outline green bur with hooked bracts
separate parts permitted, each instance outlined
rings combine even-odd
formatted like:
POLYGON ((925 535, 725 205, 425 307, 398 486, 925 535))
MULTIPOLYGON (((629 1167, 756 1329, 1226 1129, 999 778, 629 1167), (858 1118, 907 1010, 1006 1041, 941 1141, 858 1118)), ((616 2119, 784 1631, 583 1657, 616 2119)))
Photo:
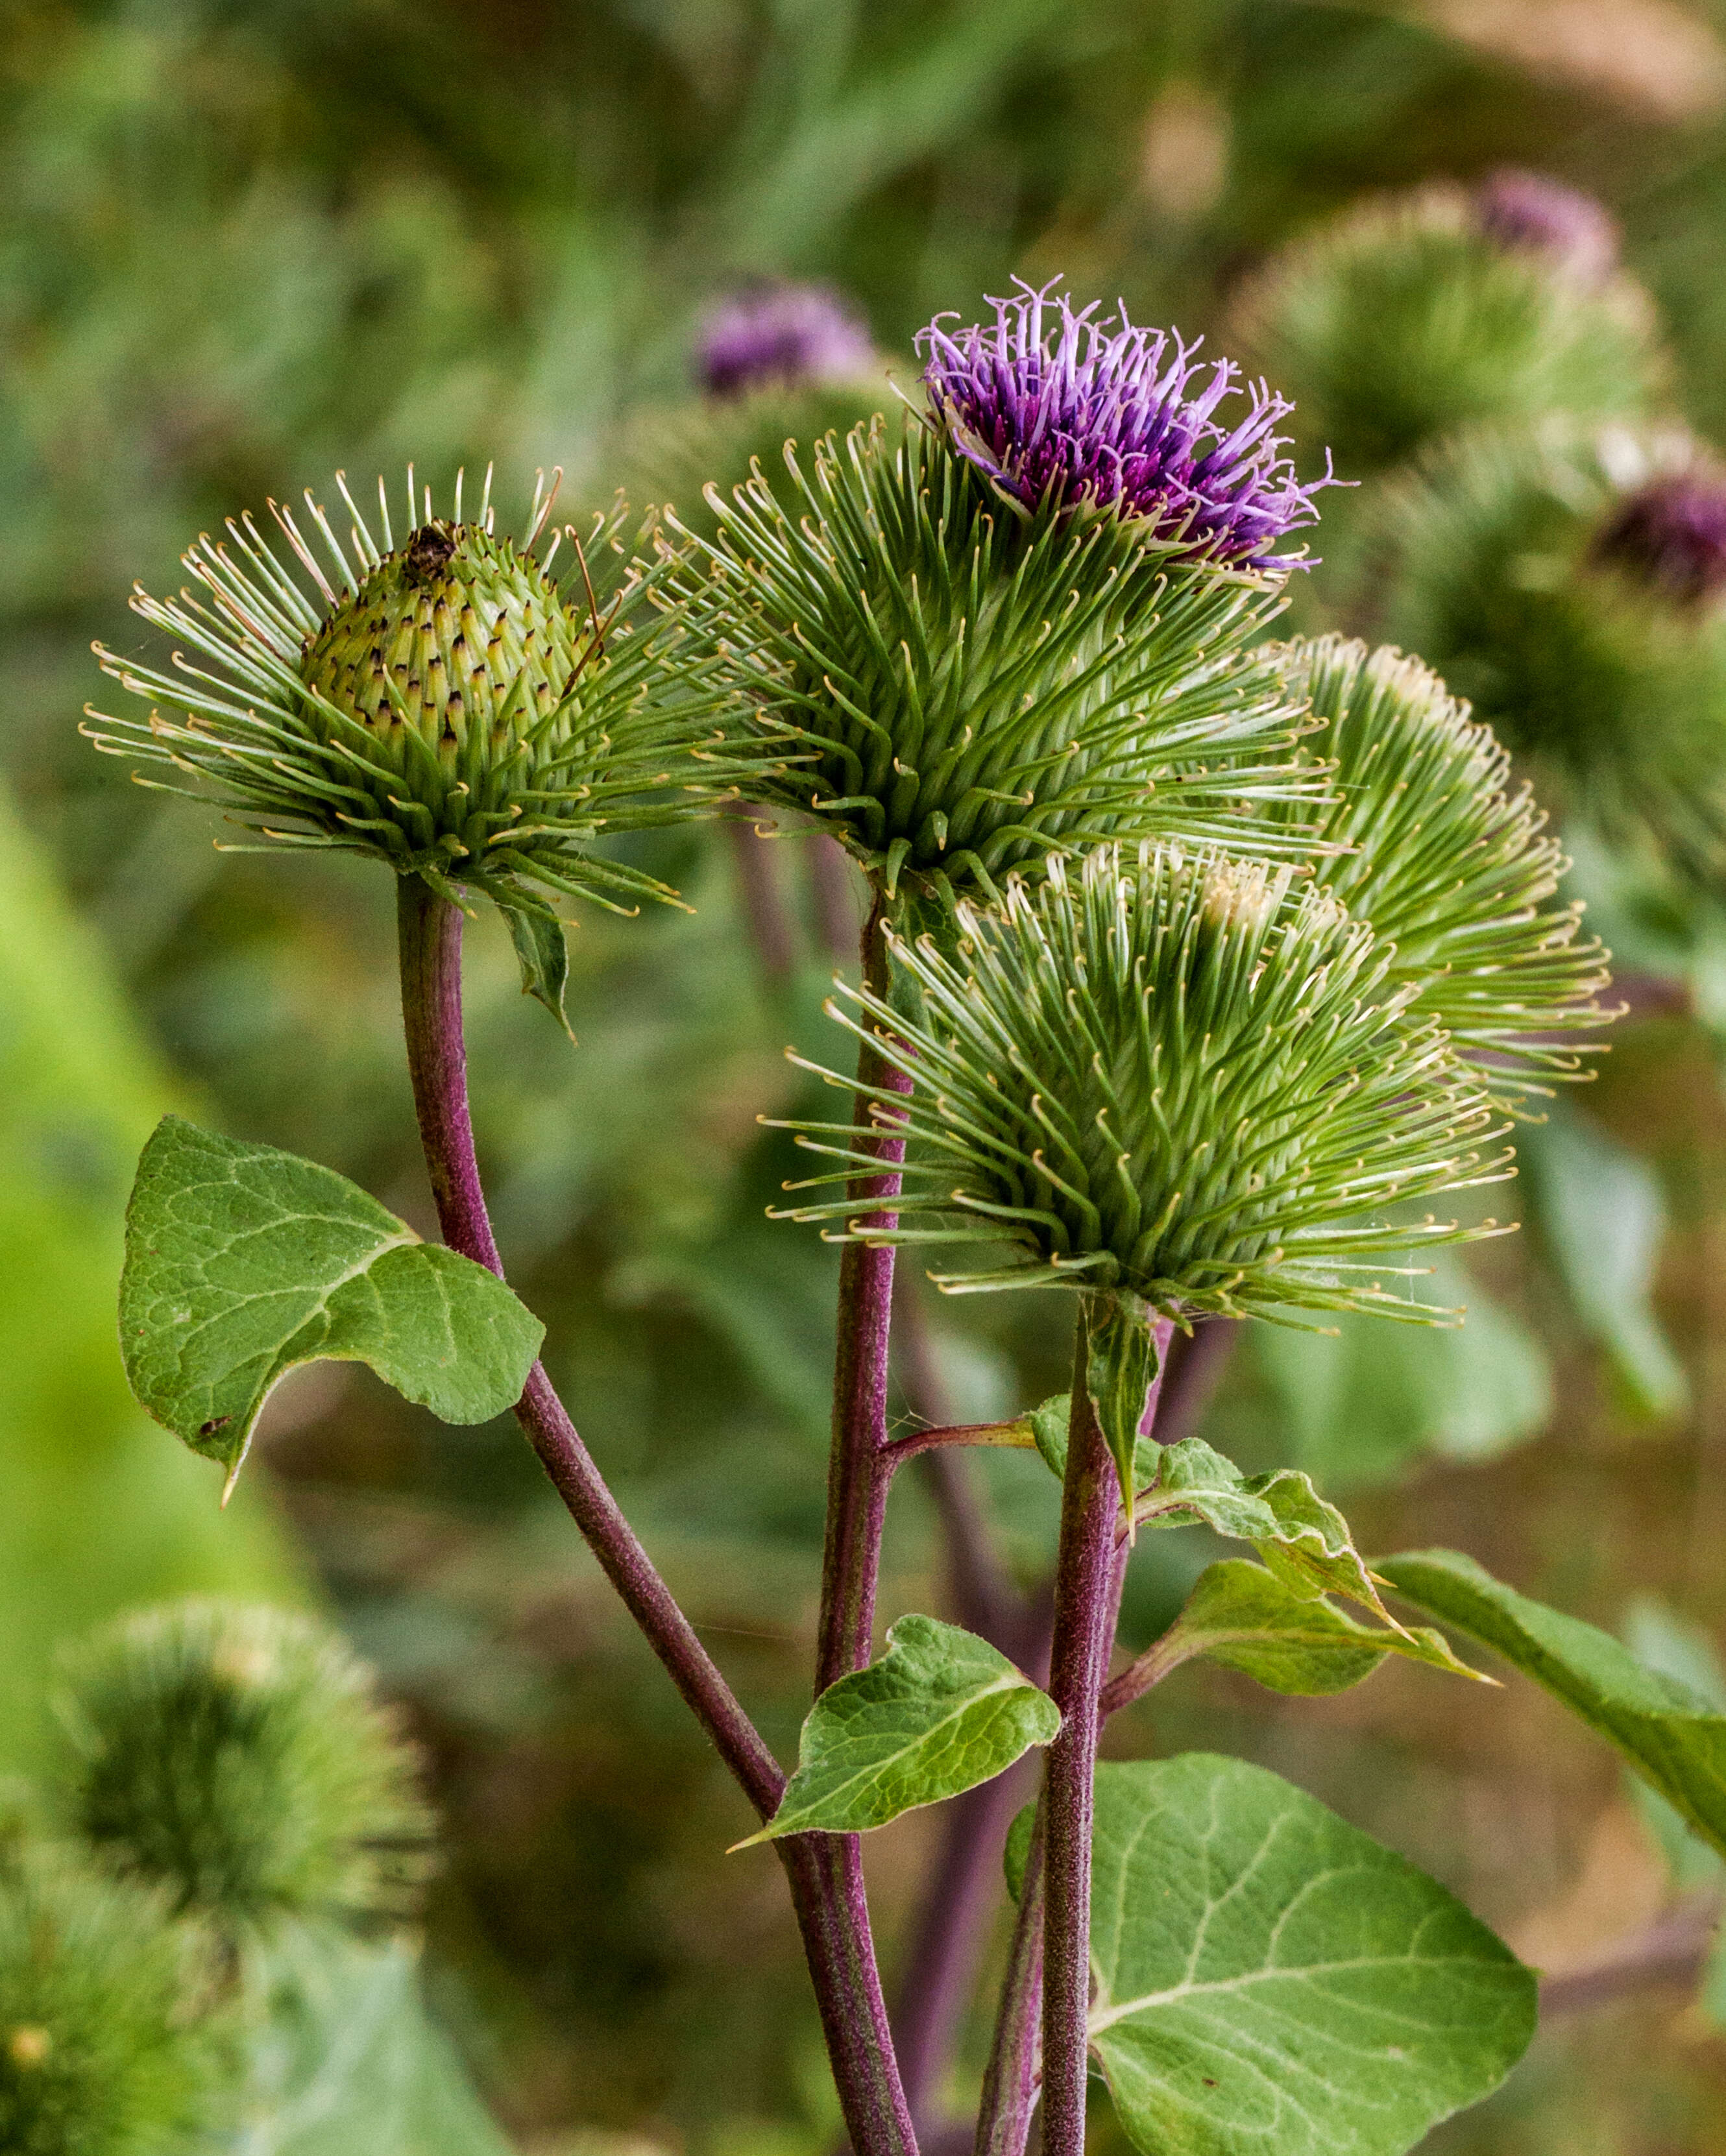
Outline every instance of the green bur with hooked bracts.
MULTIPOLYGON (((790 1217, 834 1224, 840 1237, 871 1242, 974 1241, 1009 1261, 938 1277, 949 1291, 1046 1285, 1123 1291, 1169 1317, 1370 1307, 1415 1315, 1380 1280, 1395 1254, 1473 1230, 1384 1219, 1384 1207, 1502 1176, 1488 1097, 1434 1023, 1412 1013, 1418 988, 1392 978, 1392 951, 1324 893, 1296 887, 1290 870, 1149 849, 1138 858, 1102 849, 1073 877, 1057 862, 1038 892, 1015 882, 999 916, 960 911, 963 942, 950 957, 928 941, 895 942, 895 959, 922 993, 922 1015, 913 1021, 867 992, 844 991, 859 1014, 829 1009, 915 1083, 912 1092, 876 1091, 874 1129, 902 1128, 909 1148, 897 1227, 878 1227, 850 1194, 803 1200, 790 1217)), ((875 1159, 853 1125, 796 1124, 801 1143, 839 1162, 800 1190, 867 1174, 875 1159)))
POLYGON ((338 475, 350 526, 344 539, 308 491, 307 513, 323 551, 309 543, 290 511, 272 506, 296 570, 272 549, 249 515, 228 522, 225 542, 203 537, 182 557, 195 585, 166 602, 139 592, 134 610, 181 644, 166 670, 98 650, 106 672, 153 706, 146 718, 92 713, 96 747, 174 774, 141 779, 221 805, 265 844, 367 853, 452 898, 477 890, 506 911, 529 988, 561 1015, 562 937, 547 893, 576 895, 616 907, 675 896, 653 876, 595 848, 605 836, 679 822, 711 803, 733 767, 711 752, 715 698, 703 660, 686 652, 679 610, 658 589, 676 557, 666 548, 651 562, 627 557, 618 537, 622 511, 596 519, 584 544, 569 530, 579 601, 552 578, 561 531, 535 553, 552 506, 542 485, 521 545, 497 537, 488 483, 476 519, 464 520, 459 480, 451 518, 439 519, 409 475, 409 531, 398 547, 380 481, 376 536, 338 475))
POLYGON ((686 557, 670 581, 736 699, 725 726, 729 749, 754 763, 739 788, 751 801, 812 817, 845 845, 890 900, 903 891, 948 910, 959 897, 995 901, 1004 880, 1111 841, 1149 839, 1292 850, 1251 818, 1258 802, 1318 796, 1323 781, 1292 760, 1300 711, 1251 647, 1281 608, 1287 567, 1234 567, 1112 508, 1048 499, 1031 511, 1006 499, 943 437, 914 420, 818 442, 808 467, 788 453, 788 483, 776 490, 760 472, 728 502, 712 495, 718 537, 686 557))
POLYGON ((1415 991, 1410 1012, 1439 1023, 1501 1109, 1525 1113, 1557 1083, 1587 1078, 1587 1039, 1614 1014, 1595 999, 1608 981, 1605 951, 1581 931, 1581 904, 1557 896, 1567 863, 1528 786, 1512 782, 1509 754, 1428 666, 1394 649, 1330 636, 1290 642, 1275 654, 1291 692, 1301 695, 1327 725, 1317 744, 1331 765, 1331 795, 1305 825, 1315 845, 1314 880, 1390 947, 1388 979, 1415 991))

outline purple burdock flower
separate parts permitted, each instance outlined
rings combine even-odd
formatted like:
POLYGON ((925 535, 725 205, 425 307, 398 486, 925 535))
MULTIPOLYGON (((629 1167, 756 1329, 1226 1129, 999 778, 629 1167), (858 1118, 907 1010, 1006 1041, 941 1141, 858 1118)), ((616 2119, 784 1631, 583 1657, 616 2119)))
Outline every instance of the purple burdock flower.
POLYGON ((1273 427, 1294 408, 1263 383, 1241 384, 1239 368, 1226 358, 1203 362, 1175 332, 1134 328, 1124 315, 1095 321, 1098 303, 1075 312, 1068 298, 1018 280, 1015 297, 992 300, 996 321, 948 334, 938 316, 917 338, 934 418, 956 450, 1027 509, 1087 501, 1148 521, 1154 536, 1181 542, 1187 555, 1246 567, 1294 566, 1298 557, 1276 554, 1277 542, 1318 518, 1311 497, 1333 477, 1301 484, 1273 427), (1229 424, 1214 416, 1225 397, 1245 394, 1248 408, 1229 424))
POLYGON ((697 374, 705 390, 717 397, 739 396, 759 387, 841 380, 871 370, 876 357, 866 325, 826 287, 788 284, 763 286, 733 295, 708 315, 700 330, 696 357, 697 374))
POLYGON ((1595 539, 1594 558, 1631 574, 1683 606, 1699 606, 1726 591, 1726 476, 1704 468, 1653 478, 1628 496, 1595 539))
POLYGON ((1476 187, 1473 200, 1476 221, 1482 234, 1503 249, 1539 254, 1583 281, 1602 283, 1617 264, 1620 230, 1610 213, 1595 198, 1544 175, 1507 167, 1488 174, 1476 187))

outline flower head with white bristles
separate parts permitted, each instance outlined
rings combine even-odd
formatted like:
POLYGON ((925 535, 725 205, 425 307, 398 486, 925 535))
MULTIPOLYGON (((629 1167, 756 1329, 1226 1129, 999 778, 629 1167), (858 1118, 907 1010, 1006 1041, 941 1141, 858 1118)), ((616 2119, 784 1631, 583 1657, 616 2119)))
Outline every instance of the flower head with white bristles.
POLYGON ((334 521, 307 490, 306 518, 271 502, 279 537, 269 539, 250 513, 227 521, 225 539, 203 536, 182 557, 193 583, 173 598, 136 593, 133 609, 177 644, 166 669, 96 647, 105 671, 152 706, 147 717, 94 713, 86 730, 99 748, 173 773, 140 780, 217 802, 269 846, 328 848, 370 854, 452 896, 468 887, 491 896, 513 916, 549 914, 545 890, 618 905, 672 895, 645 873, 592 850, 601 835, 675 821, 697 809, 714 767, 691 761, 708 719, 698 663, 671 677, 665 660, 681 636, 674 611, 643 608, 665 565, 630 560, 620 542, 621 506, 582 536, 551 525, 557 484, 537 483, 522 540, 497 536, 489 470, 477 516, 465 519, 460 475, 449 516, 439 517, 409 467, 406 527, 400 542, 381 480, 375 530, 338 474, 344 516, 334 521), (554 579, 552 565, 567 536, 571 586, 554 579))
POLYGON ((1509 1157, 1492 1149, 1503 1131, 1483 1086, 1394 971, 1395 950, 1289 868, 1152 849, 1097 849, 1074 874, 1056 860, 1036 887, 1015 879, 999 917, 958 909, 964 936, 955 952, 896 937, 895 959, 921 994, 919 1015, 849 987, 828 1010, 914 1086, 874 1089, 864 1125, 796 1122, 799 1143, 833 1164, 804 1184, 788 1218, 826 1224, 829 1238, 869 1244, 968 1243, 984 1255, 979 1266, 935 1277, 949 1291, 1047 1286, 1128 1294, 1171 1318, 1358 1310, 1428 1321, 1435 1314, 1384 1284, 1402 1254, 1485 1231, 1404 1216, 1404 1203, 1504 1177, 1509 1157), (887 1127, 909 1142, 896 1225, 886 1227, 855 1193, 876 1159, 870 1141, 887 1127))

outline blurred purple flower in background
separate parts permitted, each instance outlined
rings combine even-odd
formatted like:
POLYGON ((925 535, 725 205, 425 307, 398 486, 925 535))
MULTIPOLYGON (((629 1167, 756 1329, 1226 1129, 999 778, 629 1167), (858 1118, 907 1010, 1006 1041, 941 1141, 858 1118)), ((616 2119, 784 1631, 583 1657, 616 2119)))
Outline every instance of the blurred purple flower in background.
POLYGON ((1595 541, 1595 559, 1629 572, 1681 604, 1698 606, 1726 591, 1726 475, 1704 467, 1652 479, 1628 496, 1595 541))
POLYGON ((708 393, 721 397, 738 396, 758 387, 840 380, 871 371, 877 362, 867 325, 830 288, 788 284, 765 285, 735 295, 707 314, 698 333, 696 362, 701 384, 708 393))
POLYGON ((1542 254, 1568 272, 1592 284, 1603 281, 1617 264, 1620 230, 1613 216, 1595 198, 1544 175, 1507 167, 1487 175, 1477 187, 1474 196, 1475 215, 1481 232, 1501 247, 1542 254))
POLYGON ((1236 364, 1224 358, 1201 363, 1175 332, 1134 328, 1125 316, 1094 321, 1098 302, 1075 312, 1067 297, 1020 280, 1015 297, 992 300, 996 322, 948 333, 939 316, 917 337, 933 414, 957 450, 1026 507, 1084 500, 1149 521, 1157 536, 1185 541, 1189 555, 1253 567, 1296 559, 1275 554, 1277 541, 1318 518, 1311 498, 1332 476, 1302 485, 1272 429, 1293 407, 1261 382, 1243 386, 1236 364), (1230 426, 1213 416, 1224 398, 1244 393, 1249 406, 1230 426))

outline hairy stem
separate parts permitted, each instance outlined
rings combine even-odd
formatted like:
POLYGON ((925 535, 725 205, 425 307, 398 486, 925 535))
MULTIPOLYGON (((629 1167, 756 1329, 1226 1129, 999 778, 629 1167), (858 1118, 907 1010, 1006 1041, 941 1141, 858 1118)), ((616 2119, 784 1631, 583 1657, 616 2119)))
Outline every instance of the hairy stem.
POLYGON ((1035 1794, 1036 1763, 1029 1756, 994 1779, 949 1801, 943 1809, 942 1829, 894 2001, 891 2018, 903 2085, 920 2137, 926 2147, 948 2117, 940 2101, 996 1913, 1006 1838, 1014 1818, 1035 1794))
MULTIPOLYGON (((894 2006, 892 2020, 907 2097, 925 2144, 939 2128, 935 2112, 978 1974, 995 1907, 1002 1852, 1011 1821, 1030 1793, 1035 1764, 1028 1759, 948 1803, 894 2006)), ((1020 1592, 1000 1560, 968 1460, 958 1450, 922 1450, 922 1472, 940 1517, 947 1554, 948 1596, 953 1618, 1008 1655, 1040 1683, 1046 1680, 1051 1611, 1046 1594, 1033 1600, 1020 1592)), ((901 1389, 912 1413, 938 1426, 952 1409, 934 1360, 917 1283, 902 1270, 895 1287, 895 1362, 901 1389)), ((895 1464, 916 1445, 916 1438, 896 1440, 891 1450, 895 1464)))
MULTIPOLYGON (((850 1242, 844 1249, 839 1290, 833 1416, 816 1687, 818 1693, 871 1660, 881 1533, 890 1476, 886 1461, 887 1387, 894 1267, 894 1250, 850 1242)), ((879 1127, 870 1087, 909 1093, 912 1082, 886 1064, 869 1039, 860 1044, 855 1120, 861 1128, 878 1127, 866 1144, 882 1166, 880 1173, 853 1179, 847 1193, 866 1224, 890 1229, 897 1215, 881 1202, 897 1199, 905 1142, 879 1127)), ((862 936, 862 971, 865 987, 884 998, 889 988, 882 908, 875 906, 862 936)))
MULTIPOLYGON (((772 1816, 784 1788, 784 1775, 617 1506, 540 1363, 536 1363, 515 1413, 538 1457, 604 1572, 762 1819, 772 1816)), ((837 1836, 792 1836, 774 1844, 788 1875, 846 2124, 858 2156, 915 2156, 915 2143, 891 2056, 855 1844, 848 1851, 837 1836)), ((434 1200, 447 1245, 503 1277, 476 1164, 468 1104, 461 999, 461 913, 415 876, 398 880, 398 921, 404 1030, 416 1110, 434 1200)))
POLYGON ((1038 2038, 1043 1995, 1045 1806, 1039 1801, 1010 1948, 995 2037, 984 2082, 975 2143, 975 2156, 1023 2156, 1029 2138, 1038 2083, 1038 2038))
MULTIPOLYGON (((979 2156, 1025 2156, 1038 2082, 1037 2044, 1043 2004, 1044 1821, 1041 1805, 1033 1836, 979 2118, 976 2146, 979 2156)), ((1171 1354, 1174 1327, 1169 1320, 1156 1322, 1158 1374, 1149 1389, 1140 1425, 1141 1435, 1160 1436, 1169 1424, 1185 1433, 1195 1418, 1185 1414, 1185 1388, 1203 1375, 1200 1367, 1171 1354)), ((1130 1551, 1123 1538, 1116 1543, 1103 1609, 1101 1666, 1105 1671, 1112 1649, 1130 1551)), ((1111 1687, 1104 1687, 1098 1697, 1098 1720, 1102 1718, 1111 1687)), ((1083 1325, 1080 1325, 1078 1353, 1083 1353, 1083 1325)))
POLYGON ((1062 1727, 1048 1753, 1045 1799, 1043 2003, 1043 2147, 1048 2156, 1082 2156, 1085 2133, 1090 1955, 1091 1845, 1100 1696, 1110 1649, 1107 1620, 1116 1569, 1115 1522, 1120 1504, 1119 1480, 1088 1395, 1086 1325, 1077 1325, 1067 1456, 1057 1554, 1050 1691, 1062 1715, 1062 1727))

